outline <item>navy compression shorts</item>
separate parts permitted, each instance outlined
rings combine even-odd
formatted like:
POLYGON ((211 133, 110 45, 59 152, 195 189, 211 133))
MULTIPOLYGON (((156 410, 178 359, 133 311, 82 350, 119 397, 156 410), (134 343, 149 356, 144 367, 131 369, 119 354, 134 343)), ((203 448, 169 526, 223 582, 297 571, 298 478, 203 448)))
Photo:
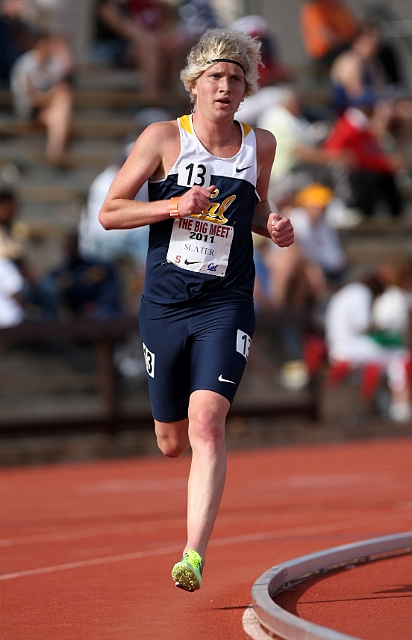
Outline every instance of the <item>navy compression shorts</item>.
POLYGON ((161 305, 142 299, 139 316, 140 333, 142 338, 152 410, 155 421, 172 422, 187 418, 190 394, 196 390, 209 390, 220 394, 232 402, 243 374, 255 326, 255 317, 253 301, 242 295, 228 292, 174 305, 161 305))

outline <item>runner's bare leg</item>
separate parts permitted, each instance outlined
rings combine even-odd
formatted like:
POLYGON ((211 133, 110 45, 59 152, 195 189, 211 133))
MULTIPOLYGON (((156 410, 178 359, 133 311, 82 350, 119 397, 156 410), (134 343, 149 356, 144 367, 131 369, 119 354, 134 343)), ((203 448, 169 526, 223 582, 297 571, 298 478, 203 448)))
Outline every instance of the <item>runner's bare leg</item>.
POLYGON ((154 422, 159 447, 166 456, 177 457, 188 448, 189 442, 192 449, 192 459, 188 484, 187 525, 188 537, 184 552, 190 549, 196 550, 204 560, 208 541, 212 532, 223 493, 226 470, 225 423, 230 404, 228 400, 219 394, 211 391, 201 390, 192 393, 189 406, 189 421, 185 420, 174 423, 154 422))
POLYGON ((188 537, 187 544, 184 550, 195 549, 205 561, 206 548, 213 529, 223 493, 226 470, 225 423, 230 404, 228 400, 219 394, 211 391, 200 390, 192 393, 189 406, 189 438, 192 450, 192 459, 188 485, 187 525, 188 537))

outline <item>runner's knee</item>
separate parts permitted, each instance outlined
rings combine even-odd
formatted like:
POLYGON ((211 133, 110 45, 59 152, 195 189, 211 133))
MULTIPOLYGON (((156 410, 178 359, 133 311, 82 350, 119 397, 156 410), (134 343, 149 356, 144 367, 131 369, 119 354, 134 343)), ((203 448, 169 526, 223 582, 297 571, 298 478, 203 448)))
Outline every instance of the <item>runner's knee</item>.
POLYGON ((212 446, 218 446, 224 442, 225 434, 225 416, 209 407, 203 406, 191 411, 189 415, 189 434, 191 445, 202 444, 212 446))
POLYGON ((156 423, 155 428, 158 447, 164 455, 171 458, 176 458, 189 448, 189 440, 187 432, 187 421, 185 425, 170 423, 156 423))

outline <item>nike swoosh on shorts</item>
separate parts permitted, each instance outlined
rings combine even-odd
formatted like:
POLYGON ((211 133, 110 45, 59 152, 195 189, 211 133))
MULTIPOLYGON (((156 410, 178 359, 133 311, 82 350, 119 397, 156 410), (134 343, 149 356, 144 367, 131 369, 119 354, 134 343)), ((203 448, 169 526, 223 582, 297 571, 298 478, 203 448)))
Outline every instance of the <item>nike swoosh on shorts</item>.
POLYGON ((236 384, 236 383, 230 380, 228 380, 222 377, 221 373, 218 378, 218 381, 223 382, 231 383, 232 384, 236 384))

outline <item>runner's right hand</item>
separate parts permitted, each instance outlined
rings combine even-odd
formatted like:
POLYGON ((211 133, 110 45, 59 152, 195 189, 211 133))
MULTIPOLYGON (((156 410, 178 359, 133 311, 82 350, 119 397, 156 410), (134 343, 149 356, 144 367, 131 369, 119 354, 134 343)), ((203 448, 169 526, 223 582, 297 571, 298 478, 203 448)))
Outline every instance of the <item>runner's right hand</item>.
POLYGON ((198 186, 195 186, 188 190, 184 195, 179 198, 178 205, 179 217, 185 217, 191 214, 200 214, 209 204, 209 198, 216 188, 213 184, 207 188, 198 186))

